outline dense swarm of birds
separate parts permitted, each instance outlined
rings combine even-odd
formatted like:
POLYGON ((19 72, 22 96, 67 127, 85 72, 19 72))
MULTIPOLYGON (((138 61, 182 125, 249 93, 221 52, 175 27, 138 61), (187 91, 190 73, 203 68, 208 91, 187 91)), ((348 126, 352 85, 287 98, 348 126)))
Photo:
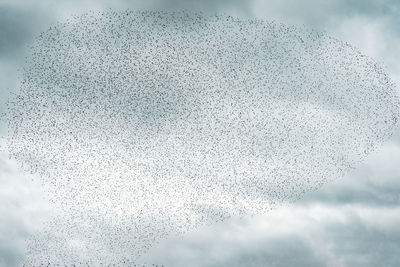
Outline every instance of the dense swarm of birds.
POLYGON ((25 266, 133 265, 140 262, 140 257, 161 239, 232 217, 264 213, 280 204, 293 201, 329 181, 342 176, 391 135, 399 117, 399 102, 393 82, 375 62, 350 45, 316 31, 267 21, 235 18, 228 15, 208 15, 186 12, 107 12, 82 15, 58 24, 40 35, 31 49, 18 95, 10 103, 9 140, 8 145, 10 156, 18 161, 24 170, 37 174, 54 204, 61 207, 63 214, 53 219, 42 233, 31 240, 25 266))

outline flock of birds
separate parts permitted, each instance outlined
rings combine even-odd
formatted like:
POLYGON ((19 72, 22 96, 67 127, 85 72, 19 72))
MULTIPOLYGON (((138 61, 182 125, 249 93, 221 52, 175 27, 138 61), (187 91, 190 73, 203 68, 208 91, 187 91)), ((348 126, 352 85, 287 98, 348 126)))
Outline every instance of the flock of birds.
POLYGON ((60 207, 61 213, 51 219, 45 229, 31 239, 25 266, 119 266, 139 264, 141 258, 152 246, 169 236, 182 234, 195 228, 231 218, 264 213, 283 203, 295 201, 305 193, 343 175, 390 136, 398 120, 400 103, 393 83, 375 62, 350 45, 313 30, 260 20, 240 19, 225 15, 208 15, 186 12, 109 12, 89 13, 55 25, 39 36, 32 47, 18 95, 10 102, 9 140, 8 145, 10 156, 18 161, 23 169, 37 175, 55 206, 60 207))

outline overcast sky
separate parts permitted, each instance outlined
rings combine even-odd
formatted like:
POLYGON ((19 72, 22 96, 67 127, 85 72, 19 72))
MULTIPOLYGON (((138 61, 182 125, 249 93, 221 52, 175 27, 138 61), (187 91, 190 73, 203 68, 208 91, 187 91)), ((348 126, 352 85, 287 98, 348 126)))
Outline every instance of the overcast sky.
MULTIPOLYGON (((199 229, 186 235, 165 240, 151 250, 146 256, 147 261, 172 266, 400 266, 400 157, 400 129, 382 148, 369 156, 366 161, 346 176, 308 195, 293 205, 284 206, 264 215, 243 220, 232 220, 199 229)), ((325 31, 330 35, 349 42, 384 66, 400 89, 400 2, 396 0, 352 0, 319 0, 293 1, 272 0, 232 1, 224 0, 186 1, 180 0, 122 1, 100 1, 0 0, 0 113, 5 112, 5 103, 8 96, 17 89, 19 78, 18 70, 21 66, 27 48, 35 36, 58 20, 66 20, 70 15, 93 10, 115 9, 200 10, 207 12, 223 12, 242 17, 254 17, 279 21, 295 25, 303 25, 325 31)), ((9 159, 4 145, 5 140, 1 138, 0 167, 0 266, 17 266, 25 252, 25 239, 46 216, 49 207, 37 183, 19 171, 16 163, 9 159)), ((1 125, 1 134, 5 135, 5 121, 1 125)))

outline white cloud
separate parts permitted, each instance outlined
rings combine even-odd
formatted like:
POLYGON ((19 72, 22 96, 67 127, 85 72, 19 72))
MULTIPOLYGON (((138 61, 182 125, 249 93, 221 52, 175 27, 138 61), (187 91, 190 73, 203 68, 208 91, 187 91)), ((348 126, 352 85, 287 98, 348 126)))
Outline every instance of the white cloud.
MULTIPOLYGON (((304 263, 337 266, 366 266, 370 265, 395 266, 399 264, 398 251, 393 242, 400 240, 397 228, 400 211, 396 202, 396 192, 389 189, 398 188, 399 158, 399 146, 395 143, 387 143, 380 153, 371 158, 368 164, 349 177, 335 183, 314 194, 301 203, 276 210, 265 216, 245 221, 234 221, 201 230, 181 238, 165 241, 148 256, 150 262, 154 259, 161 263, 169 263, 173 266, 185 266, 205 263, 212 266, 215 262, 231 264, 243 261, 236 256, 244 253, 250 263, 253 258, 257 264, 263 264, 267 260, 275 260, 277 266, 290 262, 291 258, 295 257, 304 263), (392 205, 380 200, 387 195, 392 198, 392 205), (369 242, 375 243, 378 248, 369 246, 369 242), (387 252, 379 256, 381 249, 387 252), (331 196, 330 202, 325 200, 331 196)), ((278 20, 299 25, 303 24, 325 30, 330 34, 357 46, 360 50, 387 66, 392 77, 399 85, 400 79, 400 67, 398 47, 400 47, 399 32, 393 26, 393 13, 399 10, 398 5, 389 5, 390 13, 366 8, 390 2, 374 1, 359 1, 358 8, 353 1, 349 2, 333 1, 254 1, 252 12, 259 17, 278 20)), ((23 254, 25 236, 44 215, 42 209, 46 210, 46 204, 40 200, 41 189, 31 189, 32 182, 18 172, 16 166, 3 155, 0 172, 0 213, 0 243, 7 245, 0 248, 0 263, 14 264, 17 256, 23 254), (19 231, 8 231, 15 228, 26 229, 19 231), (6 259, 4 252, 9 253, 6 259)), ((93 1, 85 1, 82 5, 74 2, 48 5, 49 1, 21 2, 17 5, 33 10, 41 9, 56 13, 59 18, 67 18, 71 12, 81 12, 93 8, 93 1)), ((240 12, 241 3, 227 8, 235 13, 250 16, 248 12, 240 12)), ((0 79, 5 84, 13 84, 13 78, 4 74, 0 79)), ((119 0, 115 5, 122 9, 127 6, 138 7, 137 3, 131 5, 119 0)), ((0 70, 5 70, 13 75, 14 72, 3 63, 0 70)), ((107 6, 103 1, 94 8, 101 10, 107 6)), ((159 1, 153 1, 146 7, 160 5, 159 1)), ((224 5, 217 7, 223 11, 224 5)))
POLYGON ((0 152, 0 245, 0 266, 17 266, 23 258, 26 251, 26 242, 30 236, 40 231, 40 226, 48 217, 51 210, 48 202, 44 197, 39 185, 31 180, 34 177, 22 173, 15 162, 8 159, 8 157, 4 152, 0 152))
MULTIPOLYGON (((367 266, 374 266, 379 260, 400 262, 400 258, 392 255, 393 259, 381 259, 377 255, 367 256, 373 249, 374 240, 368 238, 376 238, 377 233, 390 232, 394 238, 400 238, 400 232, 396 230, 400 219, 400 207, 387 208, 377 207, 365 207, 361 205, 354 205, 332 206, 317 204, 310 205, 298 205, 283 207, 270 212, 269 214, 244 221, 235 220, 193 232, 183 237, 170 239, 153 248, 145 258, 157 263, 169 263, 173 266, 229 266, 243 254, 250 259, 262 256, 264 263, 279 261, 278 266, 283 266, 291 261, 292 257, 297 258, 299 262, 304 261, 310 263, 310 259, 321 266, 359 266, 353 264, 363 263, 367 266), (304 255, 292 255, 286 253, 296 253, 294 252, 308 253, 304 255), (363 257, 370 258, 370 263, 363 261, 363 257)), ((380 243, 376 240, 378 245, 389 250, 400 251, 393 243, 380 243)))

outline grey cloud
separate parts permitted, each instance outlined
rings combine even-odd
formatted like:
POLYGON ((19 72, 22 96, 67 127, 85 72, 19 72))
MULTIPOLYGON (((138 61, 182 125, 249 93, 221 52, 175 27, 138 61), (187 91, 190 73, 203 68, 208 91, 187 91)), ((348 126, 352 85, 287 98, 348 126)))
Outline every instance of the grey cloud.
MULTIPOLYGON (((21 263, 24 253, 24 240, 28 237, 27 228, 19 219, 20 214, 14 214, 6 210, 2 210, 2 216, 6 216, 6 219, 2 219, 2 227, 0 227, 1 238, 0 239, 0 266, 16 266, 21 263)), ((14 210, 19 207, 16 207, 16 203, 5 203, 4 198, 0 198, 1 203, 5 206, 5 209, 14 210)))
POLYGON ((332 205, 355 204, 359 204, 367 206, 395 206, 399 205, 400 199, 400 176, 396 175, 393 176, 384 183, 380 183, 379 179, 383 177, 376 176, 371 177, 364 173, 364 176, 352 177, 347 177, 334 182, 333 184, 327 185, 313 194, 306 195, 301 199, 299 203, 305 204, 320 203, 324 203, 332 205), (349 179, 353 179, 355 181, 349 181, 349 179))
POLYGON ((392 215, 398 212, 398 207, 382 211, 378 209, 372 209, 368 215, 363 214, 363 208, 356 206, 351 206, 344 208, 322 206, 313 206, 294 209, 289 208, 275 211, 261 218, 247 222, 225 223, 213 228, 203 229, 197 233, 178 239, 178 238, 162 243, 161 248, 151 251, 148 257, 157 263, 163 263, 167 266, 298 266, 398 266, 400 262, 400 249, 398 245, 400 234, 396 222, 400 218, 392 215), (378 215, 380 220, 375 220, 378 215))
MULTIPOLYGON (((203 1, 197 0, 155 0, 144 3, 141 1, 134 1, 123 0, 117 1, 112 5, 119 8, 145 9, 166 10, 170 11, 185 10, 191 10, 209 12, 220 12, 229 11, 242 14, 249 14, 250 10, 250 5, 253 0, 248 1, 234 0, 207 0, 203 1)), ((108 5, 103 2, 103 3, 106 7, 108 5)))
POLYGON ((251 249, 241 251, 237 254, 225 261, 218 263, 217 262, 209 265, 210 266, 230 266, 234 267, 245 266, 272 266, 276 267, 293 266, 310 266, 308 267, 317 266, 326 266, 323 259, 322 259, 317 255, 315 255, 313 248, 299 236, 293 235, 295 236, 282 236, 279 238, 273 238, 266 240, 255 247, 250 247, 251 249))
MULTIPOLYGON (((333 222, 322 225, 315 222, 308 227, 323 229, 324 233, 314 233, 310 229, 308 233, 320 242, 332 245, 332 252, 338 259, 337 263, 346 266, 400 266, 398 245, 400 237, 396 229, 374 226, 370 227, 362 220, 356 216, 346 215, 352 218, 344 223, 333 222)), ((259 243, 248 244, 245 238, 241 245, 230 242, 226 243, 226 248, 237 246, 243 248, 236 255, 217 261, 219 265, 213 264, 207 250, 212 242, 200 244, 185 244, 181 251, 186 251, 190 258, 176 258, 187 254, 181 254, 169 260, 165 258, 159 260, 160 264, 164 263, 168 266, 185 266, 199 264, 199 266, 244 266, 264 266, 266 262, 274 262, 273 266, 302 265, 293 264, 292 259, 300 260, 306 266, 325 266, 320 257, 314 254, 315 249, 303 236, 296 235, 283 235, 279 238, 274 237, 259 243)), ((283 2, 276 0, 262 6, 255 7, 264 18, 273 18, 299 24, 304 23, 322 29, 331 22, 333 28, 336 24, 331 21, 345 19, 355 15, 361 15, 367 18, 388 18, 388 27, 393 28, 393 35, 399 34, 400 30, 395 28, 399 25, 399 5, 397 1, 315 1, 297 1, 283 2)), ((398 175, 393 174, 383 182, 379 182, 386 174, 373 175, 364 170, 323 189, 307 197, 298 205, 293 206, 293 211, 303 205, 322 204, 338 209, 344 205, 360 205, 367 209, 373 206, 390 207, 394 208, 399 203, 398 194, 400 188, 398 175)), ((39 32, 44 27, 36 24, 42 15, 47 16, 43 12, 39 15, 34 15, 35 9, 28 10, 22 6, 9 8, 2 5, 0 9, 0 58, 8 61, 9 67, 14 68, 14 57, 18 56, 25 45, 31 41, 35 31, 39 32)), ((101 3, 105 7, 132 8, 197 9, 209 12, 217 11, 242 10, 247 14, 253 12, 247 1, 186 1, 172 0, 170 1, 150 1, 145 4, 137 2, 121 1, 110 4, 101 3)), ((12 266, 17 264, 23 248, 9 240, 16 240, 16 235, 0 235, 0 243, 7 245, 0 247, 0 265, 12 266)), ((0 78, 0 90, 3 94, 3 83, 12 84, 9 77, 5 83, 6 74, 0 78)), ((227 235, 237 235, 240 229, 230 227, 227 235)), ((3 224, 5 219, 1 219, 1 225, 8 227, 28 227, 15 224, 3 224)), ((294 223, 303 218, 289 218, 294 223)), ((400 142, 400 136, 397 132, 394 139, 400 142)), ((12 177, 3 172, 4 179, 12 177)), ((255 231, 253 235, 260 234, 260 231, 255 231)), ((9 212, 4 217, 11 218, 9 212)), ((240 227, 247 227, 243 222, 240 227)), ((269 221, 268 214, 264 220, 269 221)), ((24 230, 18 233, 25 234, 24 230)))
POLYGON ((395 143, 389 143, 382 148, 379 152, 370 156, 366 162, 351 172, 345 177, 335 181, 331 184, 325 186, 312 194, 308 194, 298 203, 301 205, 308 205, 318 203, 323 203, 331 205, 357 204, 367 206, 383 206, 381 207, 398 206, 400 203, 400 168, 397 161, 391 159, 396 158, 400 158, 400 146, 395 143))
POLYGON ((319 192, 319 196, 315 201, 326 202, 333 204, 344 203, 360 203, 364 205, 380 205, 391 206, 398 205, 399 201, 399 195, 398 193, 400 188, 397 183, 395 188, 388 184, 381 187, 376 187, 370 186, 367 190, 359 188, 342 188, 340 190, 333 192, 319 192))
POLYGON ((12 53, 13 54, 21 48, 21 47, 32 34, 29 28, 28 29, 29 24, 23 21, 27 14, 22 14, 20 11, 8 8, 2 7, 0 9, 0 55, 3 57, 8 56, 12 53))
POLYGON ((325 226, 324 233, 324 238, 328 241, 331 246, 332 253, 336 256, 337 260, 345 266, 400 266, 400 247, 398 246, 400 239, 400 232, 397 227, 391 226, 385 227, 374 225, 369 225, 357 216, 349 215, 350 219, 346 224, 332 223, 325 226))
POLYGON ((294 23, 306 24, 310 26, 322 29, 333 20, 340 19, 345 19, 354 16, 366 16, 370 18, 383 17, 381 16, 388 17, 394 21, 398 21, 398 16, 400 5, 397 1, 377 1, 373 0, 361 1, 354 0, 348 1, 343 0, 335 1, 337 0, 320 1, 316 0, 296 1, 293 0, 284 2, 276 0, 264 1, 255 0, 252 11, 259 16, 265 16, 294 23))
MULTIPOLYGON (((40 3, 35 6, 31 2, 24 5, 14 3, 10 1, 6 1, 0 4, 0 101, 0 114, 6 111, 6 101, 10 98, 10 93, 16 91, 20 73, 19 70, 23 64, 24 58, 28 49, 29 45, 33 43, 35 36, 47 28, 47 25, 51 24, 54 20, 52 12, 46 11, 40 3)), ((4 121, 0 117, 0 131, 4 133, 4 121)))
POLYGON ((400 241, 400 232, 397 226, 400 202, 399 198, 400 186, 399 165, 389 158, 399 158, 399 148, 396 144, 390 143, 384 146, 379 153, 370 156, 365 163, 346 177, 326 186, 321 190, 307 195, 300 201, 289 207, 282 207, 260 218, 247 221, 230 221, 180 238, 168 240, 161 245, 172 249, 172 253, 167 250, 158 248, 150 252, 149 258, 154 259, 158 263, 164 263, 168 266, 183 266, 188 263, 197 266, 370 266, 398 266, 400 262, 400 249, 397 245, 400 241))
POLYGON ((172 10, 178 9, 201 10, 208 12, 219 12, 229 10, 242 14, 248 15, 250 11, 249 8, 252 1, 248 1, 234 0, 233 1, 227 0, 219 0, 215 1, 211 0, 202 1, 192 0, 188 1, 182 0, 170 0, 168 1, 161 1, 162 5, 161 5, 163 9, 169 10, 174 9, 172 10))
POLYGON ((24 46, 30 43, 33 39, 40 31, 42 25, 46 19, 46 15, 36 10, 30 11, 18 7, 3 5, 0 8, 0 58, 7 59, 14 58, 20 58, 24 53, 25 48, 24 46))

